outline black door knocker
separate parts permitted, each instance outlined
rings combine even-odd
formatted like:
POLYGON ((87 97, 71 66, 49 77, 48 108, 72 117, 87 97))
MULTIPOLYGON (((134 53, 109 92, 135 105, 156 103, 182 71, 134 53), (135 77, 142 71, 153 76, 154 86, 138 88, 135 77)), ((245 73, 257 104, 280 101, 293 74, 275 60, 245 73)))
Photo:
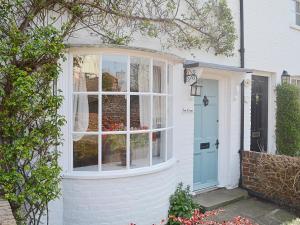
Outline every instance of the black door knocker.
POLYGON ((209 104, 209 100, 208 100, 207 96, 204 96, 203 101, 205 107, 209 104))

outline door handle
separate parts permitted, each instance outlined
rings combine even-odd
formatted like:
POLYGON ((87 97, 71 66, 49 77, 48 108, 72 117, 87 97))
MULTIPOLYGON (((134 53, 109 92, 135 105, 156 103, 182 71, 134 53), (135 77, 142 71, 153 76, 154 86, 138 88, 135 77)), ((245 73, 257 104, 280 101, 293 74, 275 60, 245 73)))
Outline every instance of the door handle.
POLYGON ((215 145, 217 150, 219 147, 219 140, 217 139, 215 145))

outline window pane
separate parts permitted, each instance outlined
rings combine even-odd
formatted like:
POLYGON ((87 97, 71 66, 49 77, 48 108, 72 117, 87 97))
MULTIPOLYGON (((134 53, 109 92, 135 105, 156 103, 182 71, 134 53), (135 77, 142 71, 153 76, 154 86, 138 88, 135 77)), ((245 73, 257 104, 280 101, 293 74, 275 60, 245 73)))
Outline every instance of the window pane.
POLYGON ((73 96, 73 130, 76 131, 82 131, 80 132, 89 131, 98 131, 98 97, 97 95, 75 94, 73 96))
POLYGON ((296 13, 300 13, 300 2, 296 0, 296 13))
POLYGON ((168 86, 168 93, 171 94, 173 93, 173 67, 172 65, 168 65, 168 80, 167 78, 168 86))
POLYGON ((296 15, 296 25, 300 26, 300 13, 296 15))
POLYGON ((103 95, 102 98, 102 130, 105 131, 115 131, 126 130, 126 120, 127 122, 126 115, 126 110, 127 106, 126 99, 125 95, 103 95))
POLYGON ((102 135, 102 170, 106 171, 109 170, 117 170, 126 168, 126 135, 124 134, 117 134, 115 135, 102 135))
POLYGON ((152 137, 152 163, 153 165, 158 164, 165 161, 166 140, 166 132, 164 131, 161 131, 157 132, 153 132, 152 137))
POLYGON ((96 135, 85 135, 81 134, 79 135, 75 134, 77 135, 73 135, 73 166, 75 171, 97 171, 98 169, 98 136, 96 135))
POLYGON ((73 58, 73 91, 76 92, 97 91, 98 91, 99 66, 99 56, 95 55, 88 55, 84 56, 77 56, 73 58))
POLYGON ((102 89, 103 91, 124 92, 127 90, 127 85, 126 81, 127 73, 127 57, 125 56, 108 55, 104 55, 102 59, 102 89))
POLYGON ((165 63, 157 61, 154 61, 153 64, 153 92, 156 93, 165 93, 166 87, 166 78, 165 63))
POLYGON ((149 84, 150 66, 150 60, 148 59, 135 57, 131 57, 130 60, 130 91, 133 92, 149 92, 149 84))
POLYGON ((173 99, 172 97, 168 97, 168 127, 172 126, 173 124, 173 99))
POLYGON ((140 96, 130 96, 130 124, 131 130, 142 130, 149 129, 150 125, 150 116, 151 112, 150 107, 150 96, 138 95, 140 96))
POLYGON ((135 168, 149 166, 150 162, 149 151, 150 147, 149 142, 149 135, 148 133, 144 133, 142 134, 131 134, 130 137, 130 155, 131 159, 130 166, 131 168, 135 168))
POLYGON ((153 96, 153 127, 154 129, 158 128, 162 128, 166 127, 166 97, 164 96, 153 96))
POLYGON ((167 147, 168 145, 167 154, 167 158, 168 160, 172 158, 173 156, 173 130, 171 129, 172 130, 168 130, 167 133, 167 147))

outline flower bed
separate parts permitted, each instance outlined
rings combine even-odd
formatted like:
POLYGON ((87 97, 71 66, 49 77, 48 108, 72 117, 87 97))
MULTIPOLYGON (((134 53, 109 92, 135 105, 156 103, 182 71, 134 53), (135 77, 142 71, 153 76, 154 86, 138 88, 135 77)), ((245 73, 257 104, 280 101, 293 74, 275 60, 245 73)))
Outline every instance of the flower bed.
MULTIPOLYGON (((218 210, 208 211, 204 213, 203 213, 199 210, 194 210, 192 214, 191 218, 177 217, 173 216, 169 216, 169 222, 172 221, 179 225, 259 225, 255 223, 254 223, 250 220, 246 218, 244 218, 240 216, 234 217, 233 219, 226 221, 218 221, 215 217, 220 213, 224 211, 222 210, 218 210)), ((160 224, 161 225, 166 224, 167 221, 163 220, 162 220, 160 224)), ((132 223, 129 225, 137 225, 133 223, 132 223)))

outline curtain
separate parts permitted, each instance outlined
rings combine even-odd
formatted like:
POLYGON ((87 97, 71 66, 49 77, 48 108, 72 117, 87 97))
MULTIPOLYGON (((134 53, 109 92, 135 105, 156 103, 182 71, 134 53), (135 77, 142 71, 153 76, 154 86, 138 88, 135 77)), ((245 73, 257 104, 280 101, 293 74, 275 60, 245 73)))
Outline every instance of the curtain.
MULTIPOLYGON (((89 124, 89 114, 88 95, 86 94, 77 94, 73 95, 73 121, 74 119, 73 126, 73 130, 76 131, 87 131, 89 124)), ((85 92, 87 91, 86 82, 86 78, 85 73, 82 73, 81 69, 75 66, 74 71, 74 92, 78 91, 85 92)), ((74 136, 74 140, 77 141, 81 139, 85 135, 82 134, 74 136)))
MULTIPOLYGON (((141 59, 138 69, 138 82, 139 92, 148 92, 149 90, 149 64, 147 60, 141 59)), ((150 112, 151 114, 149 98, 150 97, 141 95, 139 97, 139 108, 140 120, 140 124, 142 127, 147 126, 148 129, 149 127, 149 120, 151 117, 150 112)))
MULTIPOLYGON (((158 101, 158 97, 153 97, 153 122, 154 128, 159 128, 160 121, 161 115, 160 116, 161 105, 159 99, 158 101)), ((157 66, 153 66, 153 92, 161 92, 161 67, 157 66)))

